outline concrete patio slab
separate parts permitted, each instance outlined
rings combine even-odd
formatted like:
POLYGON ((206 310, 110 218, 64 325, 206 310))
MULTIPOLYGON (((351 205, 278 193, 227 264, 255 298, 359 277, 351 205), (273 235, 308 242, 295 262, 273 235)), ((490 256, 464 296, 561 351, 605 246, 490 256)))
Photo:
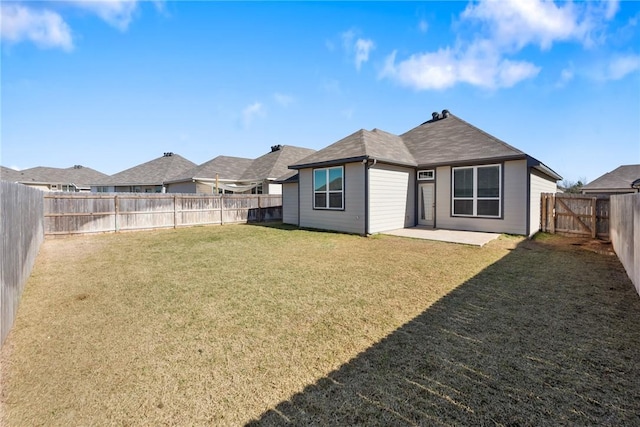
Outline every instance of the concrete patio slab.
POLYGON ((383 234, 413 238, 439 241, 478 246, 482 247, 487 243, 498 238, 501 234, 494 233, 463 231, 436 229, 421 227, 412 227, 388 231, 380 234, 383 234))

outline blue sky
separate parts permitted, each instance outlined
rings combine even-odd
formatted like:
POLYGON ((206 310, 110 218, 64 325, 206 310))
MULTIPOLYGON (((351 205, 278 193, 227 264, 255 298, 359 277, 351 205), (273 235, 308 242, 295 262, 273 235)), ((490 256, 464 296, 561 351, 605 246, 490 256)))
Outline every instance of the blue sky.
POLYGON ((37 166, 68 167, 79 163, 110 175, 161 156, 169 150, 200 164, 218 155, 255 158, 270 151, 271 145, 284 144, 320 149, 364 127, 400 134, 431 118, 431 112, 445 109, 542 161, 569 180, 592 180, 622 164, 640 163, 640 2, 553 2, 504 0, 473 2, 336 3, 69 1, 1 1, 1 165, 21 169, 37 166))

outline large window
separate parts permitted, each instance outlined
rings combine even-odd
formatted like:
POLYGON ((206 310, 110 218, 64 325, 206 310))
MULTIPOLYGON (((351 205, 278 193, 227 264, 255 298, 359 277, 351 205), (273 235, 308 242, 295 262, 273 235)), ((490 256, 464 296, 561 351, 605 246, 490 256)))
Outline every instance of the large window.
POLYGON ((501 217, 501 165, 487 165, 485 166, 461 167, 453 168, 453 178, 452 211, 454 216, 495 217, 501 217))
POLYGON ((344 168, 340 166, 338 167, 316 169, 313 171, 314 199, 314 209, 332 209, 341 210, 344 206, 344 168))

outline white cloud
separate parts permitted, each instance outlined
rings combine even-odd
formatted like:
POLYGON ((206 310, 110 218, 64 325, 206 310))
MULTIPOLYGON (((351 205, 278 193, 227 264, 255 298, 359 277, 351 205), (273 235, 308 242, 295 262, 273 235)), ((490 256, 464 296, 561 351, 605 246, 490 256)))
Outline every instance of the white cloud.
MULTIPOLYGON (((393 79, 403 85, 419 90, 444 89, 463 83, 489 89, 512 87, 520 82, 537 76, 542 69, 537 65, 514 57, 527 46, 536 46, 543 51, 551 49, 554 43, 573 41, 589 47, 604 39, 601 32, 606 20, 610 20, 618 11, 618 2, 558 3, 542 0, 482 0, 468 5, 460 16, 461 25, 472 26, 473 37, 466 40, 462 34, 453 46, 443 47, 436 51, 415 53, 405 59, 396 61, 396 51, 388 56, 380 77, 393 79), (472 24, 480 24, 477 29, 472 24)), ((628 60, 612 65, 609 75, 625 74, 634 63, 628 60)), ((565 83, 574 76, 566 74, 562 78, 565 83)))
POLYGON ((69 51, 73 49, 73 42, 70 28, 60 15, 54 12, 47 10, 36 10, 17 4, 0 4, 0 33, 1 39, 15 43, 28 40, 43 48, 60 48, 64 50, 69 51))
MULTIPOLYGON (((67 2, 77 7, 87 10, 95 14, 112 26, 122 31, 126 30, 133 18, 133 16, 137 9, 138 0, 102 0, 98 1, 76 0, 67 2)), ((156 2, 156 8, 158 7, 156 2)))
POLYGON ((476 4, 469 5, 462 14, 462 19, 476 20, 480 21, 486 25, 489 31, 491 40, 500 45, 520 49, 529 44, 537 44, 542 49, 549 49, 554 41, 574 39, 584 41, 591 24, 586 20, 580 21, 580 9, 574 4, 569 2, 559 6, 553 2, 538 0, 527 1, 517 0, 486 0, 476 4))
POLYGON ((506 88, 511 87, 523 80, 536 76, 541 69, 530 62, 502 59, 497 55, 486 52, 480 55, 474 48, 464 52, 459 52, 446 48, 430 53, 415 54, 407 59, 396 64, 396 51, 388 56, 380 77, 389 77, 397 81, 401 84, 419 90, 441 90, 449 88, 459 83, 465 83, 487 89, 506 88))
POLYGON ((292 96, 280 93, 276 93, 273 95, 276 102, 283 107, 287 107, 292 104, 295 100, 292 96))
POLYGON ((262 103, 256 101, 243 109, 242 114, 242 122, 245 128, 246 127, 250 126, 253 121, 258 117, 263 117, 267 114, 262 103))
POLYGON ((633 72, 640 70, 640 55, 627 55, 616 57, 608 64, 604 78, 608 80, 618 80, 633 72))
POLYGON ((349 30, 341 34, 344 49, 348 56, 353 55, 355 65, 357 70, 360 70, 363 63, 368 61, 370 52, 375 48, 375 44, 372 39, 356 38, 356 34, 355 30, 349 30))
POLYGON ((362 62, 367 62, 369 59, 369 55, 370 51, 374 49, 375 45, 373 41, 369 39, 363 39, 359 38, 355 44, 355 61, 356 69, 360 70, 362 62))

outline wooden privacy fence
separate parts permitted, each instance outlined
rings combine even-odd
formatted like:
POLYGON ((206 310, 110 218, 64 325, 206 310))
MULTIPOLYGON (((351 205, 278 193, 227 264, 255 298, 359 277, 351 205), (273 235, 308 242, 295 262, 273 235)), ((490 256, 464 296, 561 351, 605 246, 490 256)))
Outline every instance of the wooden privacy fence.
POLYGON ((282 195, 228 195, 214 196, 187 194, 106 193, 46 193, 44 197, 44 229, 47 236, 89 233, 112 232, 147 229, 184 227, 189 226, 249 222, 258 222, 282 219, 282 195))
POLYGON ((42 191, 12 182, 0 181, 0 235, 2 241, 0 247, 0 343, 4 342, 14 321, 23 289, 32 269, 41 244, 44 240, 43 225, 43 206, 42 191))
POLYGON ((586 237, 609 239, 609 213, 610 205, 609 196, 603 195, 585 195, 561 193, 542 193, 541 198, 541 231, 546 232, 586 237))

